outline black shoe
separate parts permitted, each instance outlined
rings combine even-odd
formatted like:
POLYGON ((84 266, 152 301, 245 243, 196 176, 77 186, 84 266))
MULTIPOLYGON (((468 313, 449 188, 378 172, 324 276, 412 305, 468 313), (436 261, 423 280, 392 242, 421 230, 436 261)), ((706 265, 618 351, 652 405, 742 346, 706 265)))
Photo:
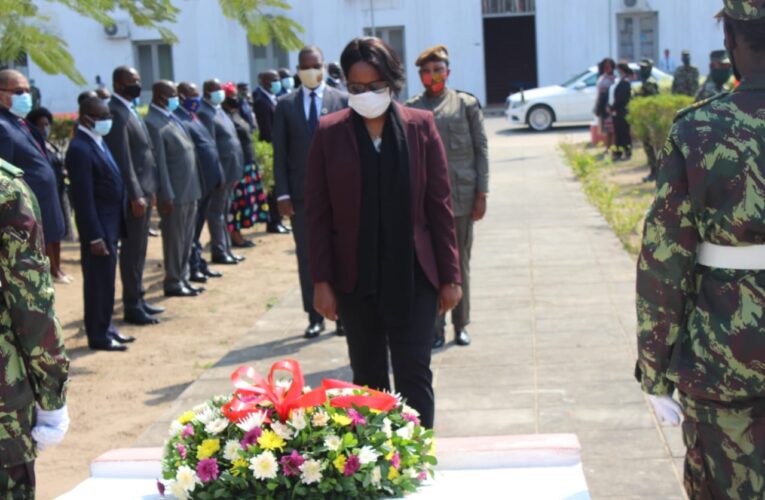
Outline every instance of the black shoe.
POLYGON ((213 256, 212 259, 212 263, 217 264, 232 265, 236 265, 239 261, 228 255, 223 255, 221 256, 213 256))
POLYGON ((470 345, 471 341, 470 336, 467 331, 463 328, 456 331, 455 334, 455 344, 461 346, 466 346, 470 345))
POLYGON ((288 234, 291 232, 288 228, 281 224, 275 224, 273 225, 268 225, 267 228, 267 232, 273 234, 288 234))
POLYGON ((113 340, 121 344, 125 344, 134 342, 137 339, 133 336, 125 336, 116 331, 108 332, 108 337, 113 340))
POLYGON ((200 294, 205 291, 207 289, 203 286, 197 287, 192 285, 188 282, 184 282, 184 286, 190 290, 198 294, 200 294))
POLYGON ((125 311, 124 315, 124 319, 125 323, 127 323, 141 326, 146 325, 151 325, 158 324, 160 320, 148 314, 142 309, 139 310, 129 310, 125 311))
POLYGON ((232 242, 232 246, 238 248, 251 248, 256 246, 257 245, 253 242, 249 240, 244 240, 243 243, 236 243, 232 242))
POLYGON ((241 262, 247 259, 246 258, 245 256, 238 255, 231 252, 229 252, 228 256, 233 259, 237 262, 241 262))
POLYGON ((157 306, 153 306, 145 302, 143 302, 141 306, 144 312, 149 315, 157 315, 163 313, 166 309, 163 307, 157 306))
POLYGON ((445 336, 444 329, 435 329, 434 341, 432 347, 434 349, 442 348, 445 344, 445 336))
POLYGON ((346 334, 345 328, 342 322, 338 320, 336 323, 336 327, 335 334, 337 336, 343 337, 347 335, 346 334))
POLYGON ((186 287, 183 287, 175 290, 166 290, 163 294, 167 297, 195 297, 200 294, 186 287))
POLYGON ((656 180, 656 175, 652 173, 652 174, 649 175, 643 178, 642 180, 644 183, 653 182, 656 180))
POLYGON ((196 283, 206 283, 208 279, 208 277, 203 273, 199 271, 190 274, 189 281, 196 283))
POLYGON ((305 331, 304 337, 310 339, 318 337, 325 329, 325 324, 323 320, 311 323, 305 331))
POLYGON ((208 277, 209 278, 219 278, 223 276, 224 275, 220 272, 209 269, 207 269, 203 271, 204 276, 208 277))
POLYGON ((120 343, 113 339, 111 339, 104 343, 89 342, 88 346, 91 350, 112 351, 127 351, 127 346, 120 343))

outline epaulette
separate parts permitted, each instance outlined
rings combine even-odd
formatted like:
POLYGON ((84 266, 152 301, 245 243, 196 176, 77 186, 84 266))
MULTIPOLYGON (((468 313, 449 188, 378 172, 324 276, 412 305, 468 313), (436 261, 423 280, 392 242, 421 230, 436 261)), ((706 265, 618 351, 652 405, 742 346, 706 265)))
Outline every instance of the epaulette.
POLYGON ((728 96, 730 92, 722 92, 704 100, 696 102, 689 106, 678 111, 673 121, 676 122, 687 115, 715 101, 728 96))
POLYGON ((422 98, 424 94, 421 93, 410 98, 403 104, 406 106, 410 106, 415 103, 422 99, 422 98))
POLYGON ((6 173, 15 178, 19 178, 22 177, 24 172, 10 163, 0 158, 0 171, 6 173))
POLYGON ((455 88, 455 90, 458 94, 462 94, 470 97, 473 98, 478 105, 479 109, 482 109, 482 107, 479 99, 473 94, 466 91, 460 90, 456 90, 455 88))

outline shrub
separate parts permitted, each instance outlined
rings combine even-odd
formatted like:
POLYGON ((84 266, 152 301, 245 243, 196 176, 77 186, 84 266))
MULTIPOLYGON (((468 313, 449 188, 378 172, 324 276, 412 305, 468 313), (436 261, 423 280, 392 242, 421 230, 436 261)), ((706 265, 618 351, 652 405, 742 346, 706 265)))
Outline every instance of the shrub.
POLYGON ((693 103, 693 98, 682 95, 661 94, 657 96, 632 98, 629 105, 627 119, 636 136, 647 142, 657 151, 661 151, 669 133, 677 112, 693 103))
POLYGON ((253 142, 255 145, 255 150, 256 160, 259 166, 262 181, 264 186, 267 190, 271 190, 274 186, 273 153, 273 147, 271 143, 259 140, 259 132, 253 132, 253 142))
POLYGON ((63 151, 67 148, 69 142, 73 136, 78 117, 77 113, 55 113, 53 116, 53 122, 51 126, 51 131, 49 141, 55 145, 63 151))

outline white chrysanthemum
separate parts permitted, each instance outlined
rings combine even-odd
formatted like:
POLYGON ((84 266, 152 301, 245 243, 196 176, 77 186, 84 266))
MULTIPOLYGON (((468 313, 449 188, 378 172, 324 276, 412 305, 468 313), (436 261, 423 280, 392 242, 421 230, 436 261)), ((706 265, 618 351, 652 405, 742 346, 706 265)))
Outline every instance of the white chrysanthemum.
POLYGON ((208 406, 202 411, 196 414, 196 420, 205 425, 210 422, 216 419, 221 417, 220 413, 216 408, 212 408, 208 406))
POLYGON ((240 442, 236 440, 229 440, 225 442, 224 448, 223 455, 225 459, 233 462, 235 460, 239 457, 239 452, 242 451, 242 446, 240 442))
POLYGON ((408 468, 403 471, 402 475, 406 476, 412 479, 416 478, 418 475, 417 471, 416 471, 412 468, 408 468))
POLYGON ((322 427, 326 426, 329 422, 329 416, 324 410, 318 410, 312 417, 312 425, 316 427, 322 427))
POLYGON ((292 439, 294 432, 287 425, 280 422, 275 422, 271 424, 272 430, 279 436, 283 439, 288 440, 292 439))
POLYGON ((171 481, 166 485, 166 489, 175 497, 179 500, 188 500, 188 495, 186 491, 181 484, 176 481, 171 481))
POLYGON ((195 471, 189 467, 184 465, 179 467, 177 471, 175 480, 180 486, 184 490, 188 492, 192 492, 195 488, 197 484, 201 484, 201 482, 197 475, 195 471))
POLYGON ((385 417, 383 420, 382 430, 385 434, 389 440, 392 436, 392 422, 389 418, 385 417))
POLYGON ((206 432, 213 435, 217 435, 224 431, 228 427, 229 421, 225 418, 218 418, 207 423, 205 427, 206 432))
POLYGON ((302 409, 297 409, 292 411, 290 418, 289 423, 292 427, 298 431, 303 430, 307 424, 305 416, 305 411, 302 409))
POLYGON ((376 452, 371 446, 363 446, 360 450, 358 454, 359 460, 362 465, 376 462, 379 457, 380 457, 380 453, 376 452))
POLYGON ((179 422, 177 421, 179 420, 173 420, 171 424, 170 425, 168 433, 170 437, 174 437, 181 433, 184 428, 184 425, 179 422))
POLYGON ((405 426, 401 428, 396 431, 396 435, 406 440, 411 440, 413 435, 414 429, 414 422, 408 422, 405 426))
POLYGON ((379 485, 381 481, 382 477, 380 467, 374 467, 371 472, 370 479, 371 483, 377 485, 379 485))
POLYGON ((321 471, 322 467, 321 462, 311 459, 307 459, 300 467, 301 475, 301 479, 302 483, 307 484, 312 484, 321 481, 322 477, 321 471))
POLYGON ((337 436, 333 434, 329 434, 331 435, 326 436, 324 440, 324 445, 331 451, 338 451, 343 441, 337 436))
POLYGON ((246 433, 255 428, 262 426, 265 420, 267 415, 267 411, 259 411, 250 414, 244 419, 240 422, 236 426, 246 433))
POLYGON ((277 462, 274 454, 270 451, 266 451, 250 459, 250 463, 249 467, 255 478, 261 480, 268 479, 272 479, 277 476, 278 468, 277 462))
POLYGON ((413 415, 419 417, 420 413, 418 411, 411 407, 403 403, 402 408, 402 413, 405 413, 413 415))

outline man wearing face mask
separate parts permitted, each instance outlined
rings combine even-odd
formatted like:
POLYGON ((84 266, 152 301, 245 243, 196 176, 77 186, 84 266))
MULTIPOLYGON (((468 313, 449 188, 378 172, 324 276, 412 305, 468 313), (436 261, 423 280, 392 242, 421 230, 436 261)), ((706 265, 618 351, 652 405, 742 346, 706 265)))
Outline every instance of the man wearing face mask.
POLYGON ((239 106, 238 111, 239 115, 247 122, 252 129, 257 129, 257 126, 253 109, 253 101, 251 95, 250 96, 249 84, 245 82, 241 82, 236 84, 237 94, 237 98, 239 106))
POLYGON ((128 343, 133 342, 136 338, 121 335, 111 321, 114 307, 116 271, 118 256, 118 242, 123 229, 127 196, 119 168, 103 138, 112 128, 112 118, 108 108, 99 98, 87 98, 80 105, 77 131, 69 146, 66 156, 66 166, 72 180, 71 186, 78 232, 80 236, 80 251, 83 276, 85 329, 90 350, 125 351, 128 343))
POLYGON ((201 174, 202 196, 198 204, 193 243, 189 259, 190 275, 189 281, 200 283, 205 283, 208 278, 215 278, 223 276, 220 272, 211 270, 202 255, 202 246, 200 240, 205 221, 213 220, 216 215, 214 211, 210 210, 210 202, 215 191, 225 191, 224 175, 220 161, 215 140, 196 114, 201 102, 200 94, 196 85, 191 82, 184 82, 178 85, 178 93, 181 105, 174 111, 177 118, 182 121, 193 140, 201 174))
POLYGON ((227 216, 233 196, 234 188, 244 173, 244 161, 242 149, 233 123, 230 117, 221 109, 221 105, 225 99, 225 93, 219 80, 213 79, 203 82, 203 99, 199 108, 198 116, 215 140, 224 174, 225 189, 221 191, 216 190, 213 194, 210 201, 210 210, 214 215, 207 219, 211 238, 212 262, 217 264, 234 265, 244 260, 244 256, 239 256, 232 253, 230 236, 227 230, 227 216))
POLYGON ((696 95, 696 102, 703 101, 721 93, 730 91, 731 87, 729 83, 733 72, 731 68, 731 62, 725 50, 716 50, 711 52, 710 57, 710 73, 696 95))
POLYGON ((113 72, 113 95, 108 105, 113 121, 111 131, 103 138, 121 171, 128 196, 128 210, 126 216, 126 230, 120 246, 119 265, 123 288, 124 321, 128 323, 139 325, 150 325, 160 322, 154 315, 164 312, 164 308, 149 305, 144 299, 145 289, 143 283, 143 277, 152 209, 151 202, 158 186, 157 167, 146 127, 135 106, 141 94, 141 82, 139 74, 134 68, 119 66, 113 72))
POLYGON ((682 64, 675 72, 672 87, 672 93, 677 94, 691 96, 695 96, 698 91, 699 85, 699 69, 691 64, 691 56, 688 50, 682 51, 682 64))
POLYGON ((278 70, 279 77, 282 84, 282 90, 276 97, 280 97, 289 93, 295 88, 295 79, 291 72, 288 68, 282 68, 278 70))
POLYGON ((328 85, 333 87, 344 92, 347 91, 346 85, 344 81, 342 70, 340 66, 337 62, 333 62, 328 64, 327 69, 328 75, 326 80, 328 85))
MULTIPOLYGON (((433 112, 438 130, 447 152, 451 185, 451 195, 460 259, 463 295, 460 302, 451 313, 455 336, 455 344, 462 346, 470 345, 471 340, 466 328, 470 321, 470 258, 473 241, 473 224, 483 218, 486 212, 489 183, 488 145, 481 108, 477 99, 468 93, 447 88, 447 81, 450 74, 448 48, 442 44, 422 51, 416 62, 425 91, 407 102, 408 106, 433 112)), ((441 315, 437 320, 435 328, 434 348, 442 347, 445 342, 445 315, 441 315)))
POLYGON ((37 129, 25 119, 32 109, 32 98, 26 77, 13 69, 0 70, 0 157, 22 170, 24 174, 24 180, 29 186, 37 198, 40 208, 46 253, 53 261, 54 267, 50 270, 56 274, 61 273, 56 266, 56 244, 63 240, 65 235, 65 223, 59 195, 55 172, 44 144, 44 139, 37 129))
MULTIPOLYGON (((325 80, 323 54, 317 46, 307 46, 300 51, 298 57, 298 75, 302 83, 300 90, 289 94, 279 99, 275 112, 273 133, 275 189, 280 215, 291 218, 293 236, 295 241, 304 311, 308 313, 309 324, 305 332, 305 338, 315 338, 325 329, 324 318, 313 308, 313 284, 309 270, 307 233, 305 207, 305 173, 309 148, 320 117, 347 107, 348 99, 346 94, 326 85, 325 80)), ((338 326, 336 332, 342 335, 342 327, 338 326)))
POLYGON ((199 173, 193 140, 183 124, 173 113, 180 105, 176 86, 172 81, 160 80, 153 85, 153 99, 145 121, 154 149, 159 172, 159 189, 157 193, 158 208, 161 218, 161 222, 165 277, 163 285, 165 296, 176 297, 194 297, 205 289, 192 286, 188 281, 190 276, 189 261, 196 223, 197 202, 202 196, 199 173))

